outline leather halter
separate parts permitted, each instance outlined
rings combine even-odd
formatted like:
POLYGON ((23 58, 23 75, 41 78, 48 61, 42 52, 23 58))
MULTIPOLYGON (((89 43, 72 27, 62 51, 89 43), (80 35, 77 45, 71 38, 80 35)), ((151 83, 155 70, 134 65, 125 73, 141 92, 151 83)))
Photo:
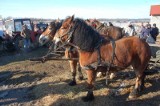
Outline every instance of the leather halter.
POLYGON ((70 42, 73 36, 73 34, 76 28, 74 25, 74 27, 71 25, 70 24, 68 31, 62 35, 59 34, 59 30, 57 33, 61 41, 62 42, 63 42, 64 46, 67 45, 69 45, 75 47, 77 49, 81 49, 79 47, 74 44, 70 42), (62 41, 62 38, 66 36, 68 36, 66 40, 65 41, 65 42, 62 41))

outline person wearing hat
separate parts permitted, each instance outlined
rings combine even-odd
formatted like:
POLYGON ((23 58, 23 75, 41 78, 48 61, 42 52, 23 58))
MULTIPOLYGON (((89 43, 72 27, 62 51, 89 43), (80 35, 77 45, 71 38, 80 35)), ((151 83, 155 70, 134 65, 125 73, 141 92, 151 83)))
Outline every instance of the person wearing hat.
POLYGON ((157 28, 155 23, 154 23, 152 28, 151 29, 150 33, 154 40, 156 41, 157 39, 157 37, 159 33, 159 29, 157 28))
POLYGON ((28 28, 27 25, 24 24, 22 27, 21 35, 24 39, 24 49, 26 49, 26 50, 30 48, 31 40, 30 42, 31 32, 28 28))
POLYGON ((128 36, 134 36, 136 34, 135 29, 131 22, 128 22, 127 27, 125 29, 125 35, 128 36))

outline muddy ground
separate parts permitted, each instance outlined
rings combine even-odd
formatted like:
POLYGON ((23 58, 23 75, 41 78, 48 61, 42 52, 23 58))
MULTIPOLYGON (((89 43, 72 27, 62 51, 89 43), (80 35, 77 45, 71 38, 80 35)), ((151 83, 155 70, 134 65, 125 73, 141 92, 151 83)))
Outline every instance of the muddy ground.
MULTIPOLYGON (((86 103, 81 100, 81 97, 85 96, 86 94, 85 90, 86 80, 80 81, 78 79, 78 84, 75 86, 69 86, 68 83, 70 80, 71 73, 70 75, 69 63, 66 61, 48 61, 44 63, 38 62, 29 61, 28 59, 30 58, 42 56, 47 53, 47 48, 39 48, 39 49, 26 53, 21 52, 19 53, 12 53, 0 56, 1 63, 0 61, 0 105, 13 106, 72 106, 127 106, 131 105, 132 106, 160 106, 160 64, 154 64, 150 70, 145 70, 147 75, 145 81, 145 89, 137 99, 133 100, 128 100, 127 98, 130 92, 134 85, 135 81, 135 75, 133 70, 125 70, 117 73, 117 77, 111 81, 107 87, 105 84, 105 78, 96 78, 95 89, 94 93, 95 95, 95 100, 91 102, 86 103)), ((84 76, 85 74, 84 70, 83 72, 84 76)))

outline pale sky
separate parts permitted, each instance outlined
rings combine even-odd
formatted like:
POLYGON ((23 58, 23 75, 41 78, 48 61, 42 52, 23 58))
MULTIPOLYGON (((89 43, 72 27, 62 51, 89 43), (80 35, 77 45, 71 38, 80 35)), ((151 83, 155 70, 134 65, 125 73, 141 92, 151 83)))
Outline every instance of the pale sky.
POLYGON ((160 0, 0 0, 0 15, 4 18, 9 16, 16 17, 14 18, 18 17, 25 18, 23 17, 42 18, 47 18, 56 19, 58 18, 63 19, 74 14, 76 17, 85 18, 149 18, 150 6, 153 5, 160 5, 160 0))

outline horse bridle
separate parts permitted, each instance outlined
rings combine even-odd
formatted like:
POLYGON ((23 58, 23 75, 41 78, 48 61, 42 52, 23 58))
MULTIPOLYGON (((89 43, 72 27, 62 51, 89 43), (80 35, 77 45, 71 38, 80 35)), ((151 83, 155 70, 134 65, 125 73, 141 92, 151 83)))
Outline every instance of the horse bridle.
POLYGON ((61 41, 64 45, 65 47, 65 45, 69 45, 75 47, 77 49, 79 49, 79 47, 74 44, 70 42, 73 36, 73 34, 76 28, 75 26, 73 27, 70 23, 68 31, 62 35, 59 34, 59 30, 58 29, 57 33, 61 41), (62 41, 63 37, 67 36, 68 34, 67 40, 65 40, 65 42, 62 41))

